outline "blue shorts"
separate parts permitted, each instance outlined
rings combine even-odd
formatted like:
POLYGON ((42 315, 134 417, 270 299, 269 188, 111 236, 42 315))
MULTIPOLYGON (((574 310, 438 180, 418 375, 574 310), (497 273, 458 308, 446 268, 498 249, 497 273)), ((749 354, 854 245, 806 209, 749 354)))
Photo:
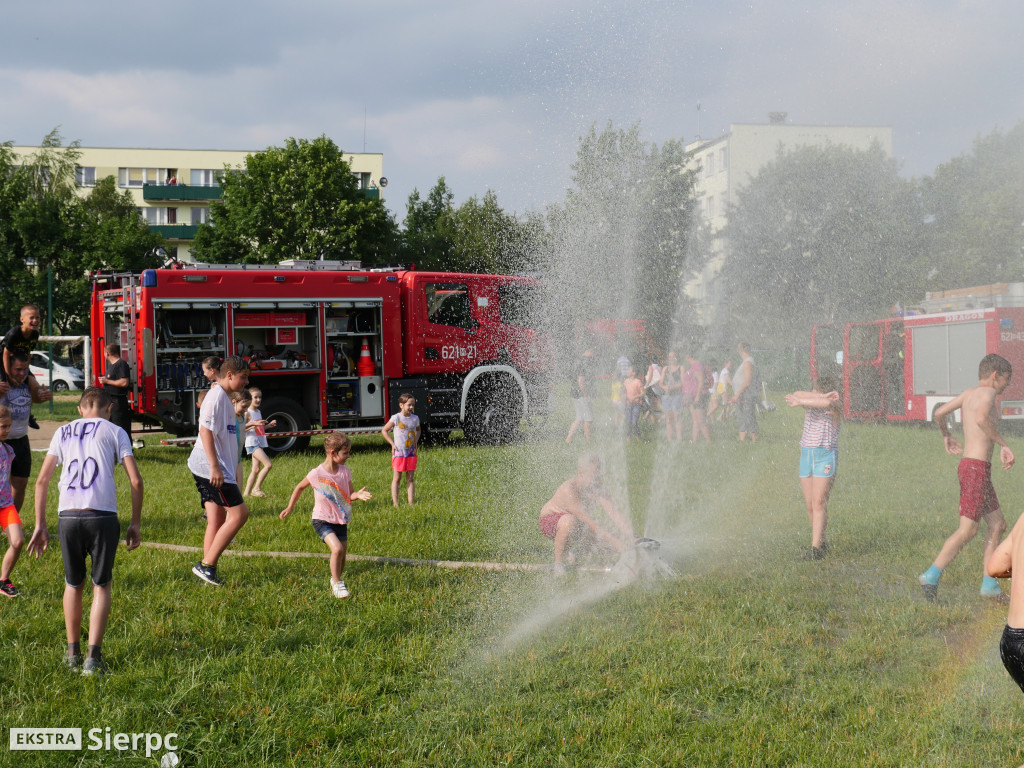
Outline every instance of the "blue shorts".
POLYGON ((800 466, 800 478, 809 477, 830 478, 835 476, 837 468, 837 450, 818 447, 801 447, 800 466))
POLYGON ((325 541, 328 535, 335 534, 341 542, 347 542, 347 524, 338 524, 318 519, 312 519, 312 525, 319 537, 325 541))

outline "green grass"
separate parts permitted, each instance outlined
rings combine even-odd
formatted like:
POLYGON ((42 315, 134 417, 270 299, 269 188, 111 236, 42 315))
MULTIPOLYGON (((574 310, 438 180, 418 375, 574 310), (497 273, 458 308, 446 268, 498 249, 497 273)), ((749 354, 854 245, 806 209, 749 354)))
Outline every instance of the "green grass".
MULTIPOLYGON (((345 573, 354 597, 338 602, 329 593, 325 560, 224 557, 225 589, 206 588, 190 574, 191 556, 145 548, 118 555, 113 613, 104 648, 113 672, 103 683, 71 676, 58 665, 63 648, 60 552, 20 563, 14 573, 26 596, 0 604, 0 704, 8 727, 53 726, 178 733, 183 766, 427 765, 432 766, 1007 766, 1021 763, 1024 700, 999 663, 997 646, 1006 611, 979 600, 980 540, 975 541, 945 572, 937 605, 921 601, 916 579, 957 523, 955 459, 945 455, 936 430, 845 424, 840 473, 830 510, 829 536, 835 554, 822 564, 797 559, 810 534, 795 473, 801 413, 786 409, 764 418, 761 445, 737 445, 731 426, 718 426, 712 447, 671 447, 655 441, 622 449, 616 434, 604 426, 595 445, 609 465, 609 487, 638 525, 663 538, 680 575, 668 581, 627 585, 589 603, 585 594, 607 578, 586 572, 569 577, 567 602, 547 574, 390 566, 351 560, 345 573), (532 618, 537 629, 517 633, 532 618)), ((539 507, 573 466, 581 446, 561 443, 568 417, 562 409, 546 431, 510 448, 475 448, 457 444, 422 451, 416 507, 391 508, 389 456, 378 439, 358 439, 350 463, 357 486, 366 485, 376 496, 354 510, 349 552, 400 557, 549 563, 552 545, 536 530, 539 507)), ((147 488, 143 539, 199 546, 203 528, 183 449, 148 447, 138 453, 147 488)), ((293 485, 322 457, 316 444, 308 453, 279 458, 235 546, 245 550, 326 551, 309 526, 309 496, 285 523, 276 517, 293 485)), ((0 766, 155 765, 155 758, 101 753, 12 753, 0 744, 0 766)), ((1011 525, 1024 500, 1016 469, 994 480, 1011 525)))

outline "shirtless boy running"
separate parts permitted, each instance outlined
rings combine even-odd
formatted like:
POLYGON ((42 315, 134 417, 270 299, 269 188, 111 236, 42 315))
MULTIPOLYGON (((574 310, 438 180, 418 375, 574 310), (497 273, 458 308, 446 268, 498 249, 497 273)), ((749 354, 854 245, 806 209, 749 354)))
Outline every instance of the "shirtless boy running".
MULTIPOLYGON (((991 462, 994 445, 1000 445, 999 459, 1004 469, 1012 468, 1015 460, 1014 454, 998 432, 995 398, 1005 390, 1012 376, 1012 367, 1006 359, 996 354, 989 354, 980 361, 978 386, 967 389, 956 398, 936 409, 934 417, 942 432, 947 454, 963 454, 958 469, 961 490, 959 507, 960 523, 956 531, 947 539, 931 567, 918 577, 926 599, 935 601, 938 583, 943 571, 953 560, 964 546, 974 538, 979 528, 979 520, 984 519, 987 529, 982 567, 988 564, 1007 526, 991 481, 991 462), (961 410, 965 446, 949 434, 946 417, 957 409, 961 410)), ((1006 600, 996 580, 984 572, 980 593, 984 596, 1002 601, 1006 600)))

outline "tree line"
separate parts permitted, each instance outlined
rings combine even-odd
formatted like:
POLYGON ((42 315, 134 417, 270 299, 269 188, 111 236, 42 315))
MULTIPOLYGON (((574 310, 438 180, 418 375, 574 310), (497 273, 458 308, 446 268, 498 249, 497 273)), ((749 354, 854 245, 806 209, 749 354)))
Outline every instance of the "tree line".
MULTIPOLYGON (((362 192, 339 148, 329 138, 293 139, 248 156, 243 168, 224 168, 221 199, 211 203, 209 222, 198 229, 193 250, 195 260, 216 263, 276 263, 286 258, 357 260, 368 266, 413 265, 418 269, 543 275, 548 291, 539 313, 553 329, 566 332, 591 318, 645 318, 654 340, 699 339, 704 333, 683 289, 716 254, 725 253, 715 334, 745 338, 759 346, 803 344, 810 323, 875 318, 922 296, 925 290, 1024 280, 1024 124, 977 139, 972 151, 939 166, 930 178, 904 180, 896 163, 877 147, 862 151, 836 145, 783 150, 738 192, 723 233, 711 233, 700 217, 695 180, 682 140, 644 143, 638 123, 624 130, 610 124, 581 136, 565 200, 542 211, 517 215, 504 210, 492 190, 455 206, 455 194, 442 175, 427 193, 411 192, 401 227, 381 201, 362 192)), ((64 146, 54 130, 31 159, 17 163, 9 142, 0 145, 0 276, 5 282, 0 311, 12 320, 25 300, 45 305, 47 273, 55 280, 54 326, 62 334, 86 329, 90 270, 157 267, 160 237, 149 232, 127 191, 119 191, 114 178, 101 179, 85 198, 75 194, 79 143, 64 146)))

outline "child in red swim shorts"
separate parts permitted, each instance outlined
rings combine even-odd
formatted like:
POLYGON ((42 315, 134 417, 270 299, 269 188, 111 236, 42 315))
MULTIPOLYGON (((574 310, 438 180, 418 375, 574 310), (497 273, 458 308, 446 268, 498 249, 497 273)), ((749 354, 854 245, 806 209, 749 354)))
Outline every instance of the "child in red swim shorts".
POLYGON ((977 533, 980 520, 984 520, 987 528, 983 558, 983 578, 980 592, 982 596, 1008 602, 996 580, 985 570, 1007 527, 991 479, 991 460, 995 444, 1000 445, 1000 461, 1004 469, 1012 468, 1015 460, 1014 454, 997 430, 999 418, 996 409, 996 396, 1006 390, 1012 375, 1012 367, 1006 359, 994 353, 984 357, 979 365, 979 385, 966 390, 957 397, 935 410, 934 417, 942 432, 947 453, 955 455, 964 454, 958 469, 961 490, 959 512, 961 517, 959 527, 946 541, 932 565, 918 578, 926 599, 935 601, 938 583, 944 570, 960 551, 977 533), (950 435, 946 417, 960 408, 964 434, 964 446, 950 435))

